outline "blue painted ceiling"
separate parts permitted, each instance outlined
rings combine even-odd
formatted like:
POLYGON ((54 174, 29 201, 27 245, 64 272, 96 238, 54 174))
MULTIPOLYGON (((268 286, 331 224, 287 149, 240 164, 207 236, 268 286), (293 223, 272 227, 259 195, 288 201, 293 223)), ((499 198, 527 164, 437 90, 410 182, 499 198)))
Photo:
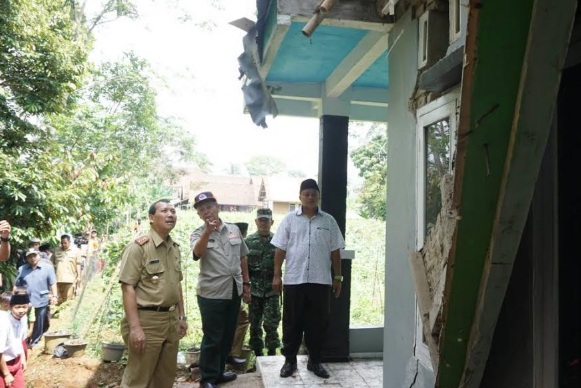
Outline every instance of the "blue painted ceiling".
MULTIPOLYGON (((287 33, 284 38, 273 64, 266 78, 267 83, 277 82, 294 83, 317 83, 324 82, 327 78, 366 34, 367 30, 320 25, 309 39, 300 32, 306 23, 292 22, 287 33)), ((388 62, 387 52, 381 55, 352 85, 358 87, 388 88, 388 62)))

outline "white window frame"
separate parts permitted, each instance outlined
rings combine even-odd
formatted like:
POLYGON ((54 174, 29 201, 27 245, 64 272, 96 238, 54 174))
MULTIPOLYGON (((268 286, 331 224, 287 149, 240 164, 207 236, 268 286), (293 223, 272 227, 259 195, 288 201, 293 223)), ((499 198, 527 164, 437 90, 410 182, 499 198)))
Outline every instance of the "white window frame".
POLYGON ((419 251, 423 248, 426 236, 425 235, 426 183, 425 142, 425 128, 429 125, 449 117, 451 167, 454 163, 456 147, 457 118, 459 103, 459 89, 455 89, 447 94, 433 101, 418 109, 417 114, 417 122, 416 139, 417 143, 416 154, 417 158, 416 163, 416 201, 417 205, 416 220, 416 250, 419 251))
POLYGON ((427 368, 431 371, 433 371, 433 368, 428 345, 423 341, 423 325, 418 305, 416 300, 416 315, 415 338, 415 345, 414 354, 415 358, 427 368))
POLYGON ((427 65, 429 52, 428 54, 429 28, 429 12, 425 11, 419 18, 418 33, 418 69, 421 69, 427 65))
POLYGON ((449 43, 451 44, 455 41, 460 37, 462 33, 461 29, 462 19, 462 0, 449 0, 449 43))

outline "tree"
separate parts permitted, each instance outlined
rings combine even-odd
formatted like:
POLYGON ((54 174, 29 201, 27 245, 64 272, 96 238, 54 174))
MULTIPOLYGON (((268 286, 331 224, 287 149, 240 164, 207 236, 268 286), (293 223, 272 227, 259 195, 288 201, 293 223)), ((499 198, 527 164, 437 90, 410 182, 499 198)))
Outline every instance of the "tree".
POLYGON ((257 176, 263 175, 266 176, 270 176, 278 174, 282 172, 286 169, 286 164, 280 159, 276 157, 267 155, 259 155, 251 157, 245 165, 250 175, 257 176))
POLYGON ((14 226, 15 245, 32 234, 32 230, 46 231, 51 229, 54 223, 67 213, 67 202, 77 194, 73 190, 66 192, 66 174, 62 165, 67 163, 66 158, 56 158, 46 151, 55 145, 51 137, 53 133, 43 122, 44 115, 51 113, 65 113, 73 106, 75 93, 82 84, 89 68, 87 57, 90 47, 88 36, 84 27, 75 23, 70 17, 71 7, 59 0, 28 0, 16 1, 0 0, 0 168, 3 172, 0 176, 0 207, 3 211, 3 217, 9 219, 14 226))
MULTIPOLYGON (((127 212, 142 210, 153 199, 172 194, 163 183, 180 173, 176 166, 194 164, 203 170, 210 166, 207 158, 195 150, 195 139, 175 119, 160 117, 157 112, 156 95, 150 81, 155 75, 146 61, 129 52, 120 62, 110 62, 94 68, 87 62, 90 37, 84 25, 85 19, 79 16, 79 1, 29 0, 16 1, 0 0, 0 170, 0 201, 1 217, 9 220, 13 226, 14 247, 20 247, 29 236, 49 237, 58 230, 78 231, 90 225, 100 228, 127 212)), ((116 4, 121 7, 116 12, 120 15, 132 13, 129 1, 107 1, 106 7, 116 4)), ((100 21, 111 20, 108 14, 115 11, 107 7, 100 21)))
POLYGON ((60 0, 26 0, 18 1, 0 0, 0 115, 1 122, 5 129, 11 129, 15 126, 25 127, 26 115, 61 111, 67 108, 70 102, 69 98, 79 87, 88 68, 87 57, 90 47, 87 33, 84 27, 73 22, 70 18, 71 9, 60 0))
MULTIPOLYGON (((75 181, 83 177, 89 178, 84 187, 84 202, 90 205, 80 213, 90 216, 92 221, 102 225, 118 215, 118 209, 127 209, 131 212, 143 205, 147 206, 153 197, 144 194, 160 193, 156 190, 152 192, 152 187, 161 187, 163 181, 173 181, 181 172, 179 164, 196 164, 203 169, 208 163, 206 156, 195 151, 195 139, 182 128, 175 120, 158 116, 155 100, 156 94, 149 79, 154 76, 147 62, 128 52, 120 62, 105 63, 94 72, 83 91, 73 115, 52 115, 46 120, 55 130, 55 141, 61 145, 60 153, 69 156, 74 165, 75 181)), ((161 192, 165 197, 171 194, 167 188, 161 192)))
POLYGON ((371 127, 366 135, 364 144, 357 148, 351 152, 351 157, 354 164, 359 170, 359 175, 365 180, 359 198, 360 207, 359 212, 362 217, 367 218, 372 218, 384 220, 386 216, 387 165, 387 132, 385 126, 376 124, 371 127))

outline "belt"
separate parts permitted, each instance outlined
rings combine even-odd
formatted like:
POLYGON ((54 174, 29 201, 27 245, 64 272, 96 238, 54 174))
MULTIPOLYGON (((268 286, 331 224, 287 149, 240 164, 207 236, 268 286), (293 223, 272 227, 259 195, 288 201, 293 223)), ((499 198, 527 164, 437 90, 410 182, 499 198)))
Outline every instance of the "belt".
POLYGON ((8 366, 12 366, 17 364, 18 362, 19 364, 20 359, 20 355, 15 358, 9 361, 6 361, 6 363, 8 366))
POLYGON ((154 306, 138 307, 138 310, 154 311, 159 312, 170 312, 175 310, 177 306, 173 305, 171 306, 154 306))

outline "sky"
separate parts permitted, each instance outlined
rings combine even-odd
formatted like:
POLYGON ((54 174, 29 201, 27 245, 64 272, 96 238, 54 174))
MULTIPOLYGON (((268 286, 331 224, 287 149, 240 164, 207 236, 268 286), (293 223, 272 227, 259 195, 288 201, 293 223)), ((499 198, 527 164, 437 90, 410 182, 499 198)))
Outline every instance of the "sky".
MULTIPOLYGON (((174 117, 195 137, 198 150, 207 156, 213 165, 213 174, 223 173, 233 164, 242 166, 250 157, 258 155, 270 155, 282 159, 290 170, 299 170, 312 177, 316 177, 318 168, 318 146, 319 120, 315 118, 298 118, 285 116, 267 117, 267 129, 255 125, 248 114, 243 113, 242 81, 238 80, 239 76, 237 58, 242 52, 242 38, 245 32, 227 23, 243 16, 255 21, 255 0, 135 0, 140 17, 135 21, 125 18, 98 26, 94 31, 96 39, 92 59, 97 62, 120 59, 124 52, 132 51, 149 61, 159 77, 154 84, 158 93, 158 111, 161 115, 174 117)), ((93 0, 88 3, 88 14, 99 4, 101 0, 93 0)))

